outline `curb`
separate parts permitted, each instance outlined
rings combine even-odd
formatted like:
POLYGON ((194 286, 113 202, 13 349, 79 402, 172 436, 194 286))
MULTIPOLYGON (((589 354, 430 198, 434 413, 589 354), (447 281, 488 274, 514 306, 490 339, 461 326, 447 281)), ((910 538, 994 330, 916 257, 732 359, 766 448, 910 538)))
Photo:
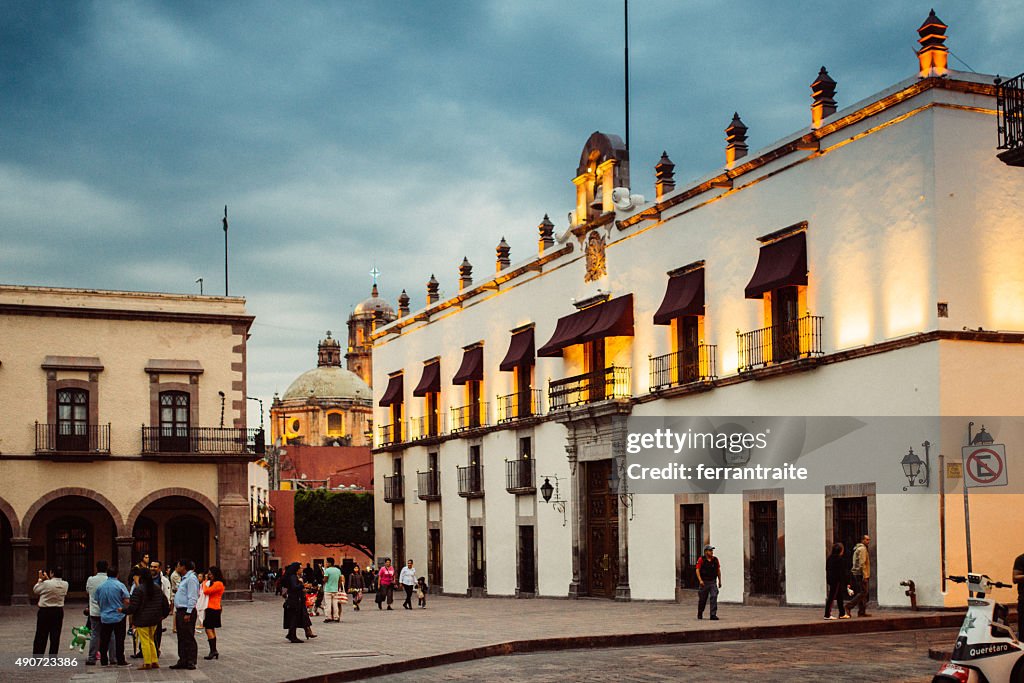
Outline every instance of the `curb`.
MULTIPOLYGON (((747 626, 691 631, 674 631, 588 636, 571 636, 509 641, 392 662, 387 662, 333 673, 290 679, 285 683, 340 683, 499 656, 561 650, 682 644, 821 636, 824 624, 803 623, 765 626, 747 626)), ((854 619, 831 622, 826 629, 831 633, 842 635, 891 632, 957 627, 964 621, 962 614, 952 613, 880 619, 854 619)))

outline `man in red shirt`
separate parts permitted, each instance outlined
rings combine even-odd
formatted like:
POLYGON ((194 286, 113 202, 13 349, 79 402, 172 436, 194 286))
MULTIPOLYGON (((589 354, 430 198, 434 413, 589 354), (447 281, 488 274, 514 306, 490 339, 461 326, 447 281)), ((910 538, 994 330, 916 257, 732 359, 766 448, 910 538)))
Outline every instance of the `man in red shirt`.
POLYGON ((393 595, 395 578, 395 570, 392 566, 390 557, 385 562, 384 566, 380 568, 378 575, 378 589, 376 597, 376 603, 379 609, 383 609, 382 604, 386 598, 387 606, 387 610, 392 610, 393 595))
POLYGON ((703 619, 704 610, 710 598, 710 620, 718 620, 717 611, 717 599, 721 583, 721 572, 719 560, 713 555, 714 547, 706 544, 702 557, 697 561, 696 571, 699 582, 699 588, 698 592, 699 598, 697 619, 703 619))

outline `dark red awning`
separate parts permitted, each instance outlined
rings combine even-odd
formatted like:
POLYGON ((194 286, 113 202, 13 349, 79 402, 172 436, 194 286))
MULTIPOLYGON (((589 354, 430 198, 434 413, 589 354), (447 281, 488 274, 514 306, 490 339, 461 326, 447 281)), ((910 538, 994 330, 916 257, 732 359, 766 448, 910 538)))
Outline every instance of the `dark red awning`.
POLYGON ((532 365, 535 358, 535 341, 534 328, 532 328, 513 334, 506 356, 499 366, 500 370, 505 371, 514 371, 518 365, 532 365))
POLYGON ((537 356, 548 357, 561 356, 562 348, 609 336, 633 336, 633 295, 629 294, 559 319, 551 339, 537 351, 537 356))
POLYGON ((413 392, 413 396, 422 397, 429 393, 435 393, 440 391, 440 366, 439 362, 432 362, 424 366, 423 373, 419 382, 413 392))
POLYGON ((384 407, 389 407, 394 404, 403 402, 404 387, 403 374, 398 374, 390 377, 386 388, 384 394, 379 402, 379 406, 384 407))
POLYGON ((745 298, 763 298, 764 293, 781 287, 807 284, 807 267, 806 232, 800 232, 791 236, 761 247, 755 272, 745 289, 745 298))
POLYGON ((705 309, 704 274, 704 268, 698 268, 670 278, 667 287, 663 300, 653 319, 654 324, 661 325, 669 325, 673 319, 688 315, 704 315, 705 309))
POLYGON ((465 350, 462 362, 452 381, 453 385, 464 385, 470 381, 483 381, 483 346, 479 345, 472 348, 465 350))

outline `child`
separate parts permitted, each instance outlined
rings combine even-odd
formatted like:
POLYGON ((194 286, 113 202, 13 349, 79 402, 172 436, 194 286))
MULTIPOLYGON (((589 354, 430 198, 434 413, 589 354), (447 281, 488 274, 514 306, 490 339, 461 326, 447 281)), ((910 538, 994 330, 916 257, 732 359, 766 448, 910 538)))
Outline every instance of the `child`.
POLYGON ((426 608, 426 596, 428 592, 428 587, 424 578, 422 576, 418 578, 416 589, 418 601, 418 605, 422 608, 426 608))

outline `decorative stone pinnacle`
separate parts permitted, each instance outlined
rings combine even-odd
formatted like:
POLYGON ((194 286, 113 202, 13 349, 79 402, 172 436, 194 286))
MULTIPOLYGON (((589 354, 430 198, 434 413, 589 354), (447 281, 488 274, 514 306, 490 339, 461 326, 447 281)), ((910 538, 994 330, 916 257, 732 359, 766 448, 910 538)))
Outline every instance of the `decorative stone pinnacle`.
POLYGON ((655 167, 656 185, 656 195, 658 200, 675 188, 674 175, 675 164, 669 158, 666 151, 664 150, 658 163, 655 167))
POLYGON ((542 221, 538 226, 539 238, 538 248, 540 253, 554 245, 554 225, 550 220, 548 214, 545 214, 542 221))
POLYGON ((510 247, 503 236, 496 248, 496 269, 498 272, 510 266, 510 247))
POLYGON ((812 93, 812 126, 816 128, 820 126, 823 119, 835 113, 837 107, 834 97, 836 90, 836 83, 830 76, 824 66, 822 66, 816 79, 810 86, 812 93))

